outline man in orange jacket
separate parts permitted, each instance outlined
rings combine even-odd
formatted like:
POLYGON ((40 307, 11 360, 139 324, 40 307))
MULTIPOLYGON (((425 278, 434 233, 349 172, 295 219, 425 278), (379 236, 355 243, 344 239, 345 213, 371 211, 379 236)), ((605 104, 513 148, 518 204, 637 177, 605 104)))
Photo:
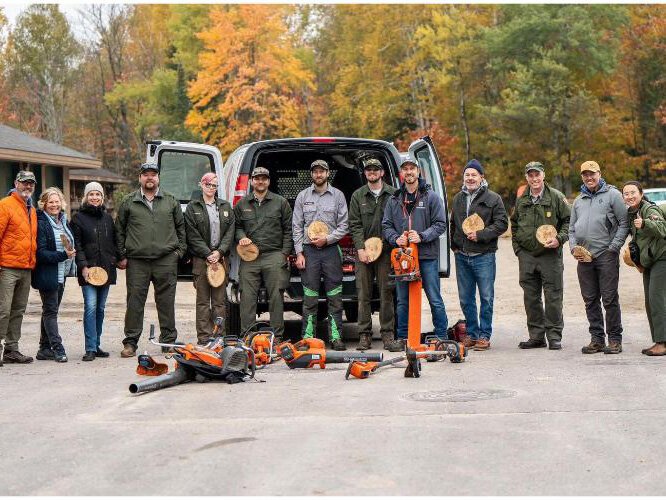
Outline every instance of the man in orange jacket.
POLYGON ((36 247, 37 223, 35 209, 32 205, 31 197, 35 189, 36 180, 34 173, 27 171, 20 171, 16 177, 14 188, 9 195, 0 201, 0 344, 4 339, 4 349, 0 359, 0 367, 5 363, 18 363, 23 364, 32 362, 33 358, 19 353, 18 344, 20 339, 22 319, 27 305, 30 288, 31 272, 36 263, 36 247))

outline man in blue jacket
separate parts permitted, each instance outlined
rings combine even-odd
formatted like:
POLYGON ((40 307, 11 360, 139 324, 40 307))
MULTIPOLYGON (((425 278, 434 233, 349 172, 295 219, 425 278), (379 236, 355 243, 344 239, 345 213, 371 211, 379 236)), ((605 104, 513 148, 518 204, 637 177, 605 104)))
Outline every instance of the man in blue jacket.
MULTIPOLYGON (((439 238, 446 230, 446 214, 443 201, 419 175, 419 166, 414 160, 408 159, 402 162, 400 169, 404 182, 398 191, 389 199, 385 208, 382 225, 385 240, 394 247, 405 246, 410 242, 418 244, 419 262, 422 279, 422 285, 430 305, 435 335, 443 339, 447 336, 448 320, 440 289, 439 266, 438 262, 439 252, 439 238)), ((408 282, 396 282, 397 300, 397 338, 403 342, 407 339, 409 306, 408 301, 408 282)))

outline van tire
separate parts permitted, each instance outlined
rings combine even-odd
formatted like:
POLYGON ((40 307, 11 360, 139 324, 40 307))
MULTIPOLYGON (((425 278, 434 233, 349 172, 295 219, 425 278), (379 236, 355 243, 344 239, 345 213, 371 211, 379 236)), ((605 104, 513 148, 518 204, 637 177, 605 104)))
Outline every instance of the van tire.
POLYGON ((240 310, 239 304, 233 304, 227 300, 226 311, 226 333, 233 335, 240 335, 241 331, 240 310))
POLYGON ((353 302, 351 303, 344 303, 343 308, 345 313, 346 321, 352 323, 356 323, 358 320, 358 303, 353 302))

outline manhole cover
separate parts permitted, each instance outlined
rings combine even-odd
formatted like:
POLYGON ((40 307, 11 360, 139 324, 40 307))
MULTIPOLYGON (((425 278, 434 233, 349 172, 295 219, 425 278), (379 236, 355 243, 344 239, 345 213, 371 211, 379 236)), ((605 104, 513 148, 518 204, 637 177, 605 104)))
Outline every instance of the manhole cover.
POLYGON ((434 391, 429 391, 410 393, 403 395, 404 399, 422 402, 465 402, 487 400, 508 398, 515 397, 517 393, 515 391, 486 389, 488 390, 455 390, 434 391))

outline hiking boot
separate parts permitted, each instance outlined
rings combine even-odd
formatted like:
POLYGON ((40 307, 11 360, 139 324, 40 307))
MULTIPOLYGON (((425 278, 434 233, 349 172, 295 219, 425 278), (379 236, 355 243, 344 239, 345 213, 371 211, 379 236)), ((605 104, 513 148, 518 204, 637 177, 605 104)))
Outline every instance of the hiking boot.
POLYGON ((490 349, 490 343, 489 339, 481 338, 477 340, 476 341, 473 348, 472 349, 476 351, 484 351, 490 349))
POLYGON ((82 357, 82 361, 87 362, 95 360, 96 356, 96 352, 94 351, 86 351, 85 355, 82 357))
POLYGON ((550 340, 549 342, 548 349, 551 350, 561 350, 562 348, 561 341, 559 340, 550 340))
POLYGON ((33 358, 29 356, 22 355, 18 350, 14 351, 4 351, 4 357, 3 361, 8 364, 11 363, 21 364, 25 364, 33 362, 33 358))
POLYGON ((472 348, 476 344, 477 340, 467 335, 466 334, 462 340, 464 347, 468 349, 472 348))
POLYGON ((127 358, 132 357, 136 355, 136 347, 130 344, 126 344, 120 354, 121 358, 127 358))
POLYGON ((591 343, 586 346, 585 346, 580 350, 584 354, 591 354, 596 353, 603 352, 605 348, 605 344, 592 341, 591 343))
POLYGON ((345 344, 341 338, 333 339, 330 343, 332 349, 336 351, 344 351, 347 349, 345 344))
POLYGON ((544 348, 548 346, 544 340, 531 339, 531 337, 529 340, 520 342, 517 346, 521 349, 523 349, 544 348))
POLYGON ((356 350, 363 351, 368 350, 372 348, 371 341, 371 335, 369 334, 361 334, 359 337, 359 344, 356 350))
POLYGON ((54 360, 55 356, 54 351, 50 348, 42 348, 37 351, 36 356, 35 356, 37 360, 54 360))
POLYGON ((54 360, 59 363, 64 363, 68 362, 68 359, 65 352, 64 351, 60 351, 55 353, 54 360))
POLYGON ((618 354, 622 352, 622 344, 619 342, 615 341, 611 341, 608 346, 603 349, 604 354, 618 354))
POLYGON ((109 352, 104 351, 100 348, 98 347, 95 353, 95 357, 103 358, 107 358, 110 356, 109 352))
POLYGON ((390 352, 401 352, 405 350, 405 341, 401 339, 396 339, 392 340, 384 341, 383 347, 390 352))

